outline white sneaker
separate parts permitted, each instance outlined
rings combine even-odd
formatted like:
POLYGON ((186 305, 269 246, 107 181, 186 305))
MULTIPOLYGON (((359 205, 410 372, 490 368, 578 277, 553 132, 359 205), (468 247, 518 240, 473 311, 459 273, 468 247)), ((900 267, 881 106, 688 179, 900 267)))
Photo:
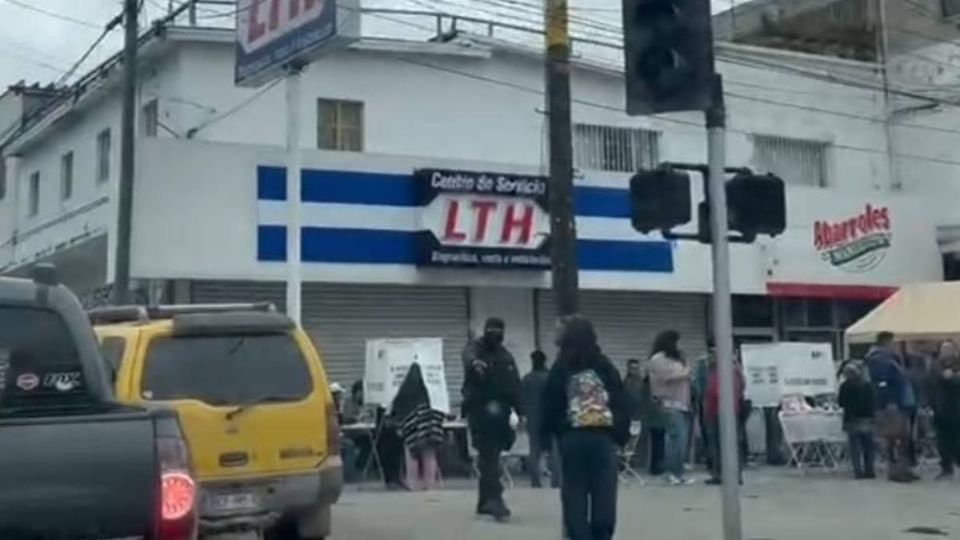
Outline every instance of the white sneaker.
POLYGON ((679 486, 684 485, 684 481, 672 474, 668 474, 665 481, 666 485, 671 486, 679 486))

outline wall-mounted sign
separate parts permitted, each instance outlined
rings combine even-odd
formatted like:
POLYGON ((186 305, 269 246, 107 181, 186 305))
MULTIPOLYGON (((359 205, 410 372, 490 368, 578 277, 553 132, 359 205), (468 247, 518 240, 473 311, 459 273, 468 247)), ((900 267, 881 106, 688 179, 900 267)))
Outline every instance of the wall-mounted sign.
POLYGON ((545 177, 453 170, 421 169, 414 172, 420 193, 422 231, 420 264, 426 266, 446 266, 545 269, 550 267, 548 238, 550 226, 547 202, 548 181, 545 177))
POLYGON ((892 223, 890 210, 886 207, 874 207, 868 204, 861 214, 837 221, 816 221, 814 225, 814 246, 823 259, 830 264, 846 271, 855 273, 871 271, 881 263, 892 243, 892 223))
POLYGON ((305 64, 325 51, 345 46, 359 38, 359 0, 236 0, 236 52, 235 83, 240 86, 256 86, 261 85, 283 74, 285 66, 297 63, 305 64))

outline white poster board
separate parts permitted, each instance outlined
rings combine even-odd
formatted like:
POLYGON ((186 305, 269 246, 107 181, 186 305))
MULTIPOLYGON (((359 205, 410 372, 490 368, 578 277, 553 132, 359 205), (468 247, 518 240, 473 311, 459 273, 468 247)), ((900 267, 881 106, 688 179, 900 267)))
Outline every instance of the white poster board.
POLYGON ((746 385, 746 397, 759 407, 778 406, 782 396, 796 394, 811 396, 835 393, 837 389, 836 369, 831 345, 822 343, 777 343, 775 344, 746 344, 742 346, 741 353, 746 385))
POLYGON ((450 412, 450 403, 443 360, 443 340, 439 338, 402 338, 398 339, 380 339, 367 341, 364 380, 364 403, 382 406, 389 409, 413 362, 419 363, 422 372, 432 408, 446 414, 450 412))

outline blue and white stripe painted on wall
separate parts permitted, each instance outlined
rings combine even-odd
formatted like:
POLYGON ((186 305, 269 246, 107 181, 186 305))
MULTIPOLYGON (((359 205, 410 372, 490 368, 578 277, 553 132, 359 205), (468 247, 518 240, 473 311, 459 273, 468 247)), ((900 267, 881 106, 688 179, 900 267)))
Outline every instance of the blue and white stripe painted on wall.
MULTIPOLYGON (((418 256, 417 235, 419 231, 417 189, 412 175, 369 172, 304 169, 302 186, 302 255, 305 263, 388 264, 414 265, 418 256)), ((672 273, 674 268, 672 244, 662 241, 644 241, 630 226, 629 193, 625 190, 603 187, 577 186, 575 195, 578 227, 578 255, 581 270, 672 273)), ((259 166, 257 172, 258 225, 257 257, 260 262, 281 262, 286 260, 286 171, 283 167, 259 166)))

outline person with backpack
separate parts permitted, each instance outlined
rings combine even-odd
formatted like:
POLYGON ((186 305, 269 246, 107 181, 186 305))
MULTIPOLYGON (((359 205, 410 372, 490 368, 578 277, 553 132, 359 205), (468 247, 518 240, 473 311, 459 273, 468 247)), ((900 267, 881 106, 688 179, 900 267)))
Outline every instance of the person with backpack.
POLYGON ((542 407, 543 439, 555 437, 559 440, 562 472, 561 497, 566 536, 571 540, 610 540, 614 535, 616 520, 619 465, 619 449, 628 441, 631 416, 630 403, 617 370, 601 351, 594 328, 587 319, 571 318, 561 333, 559 358, 551 370, 544 390, 542 407))

